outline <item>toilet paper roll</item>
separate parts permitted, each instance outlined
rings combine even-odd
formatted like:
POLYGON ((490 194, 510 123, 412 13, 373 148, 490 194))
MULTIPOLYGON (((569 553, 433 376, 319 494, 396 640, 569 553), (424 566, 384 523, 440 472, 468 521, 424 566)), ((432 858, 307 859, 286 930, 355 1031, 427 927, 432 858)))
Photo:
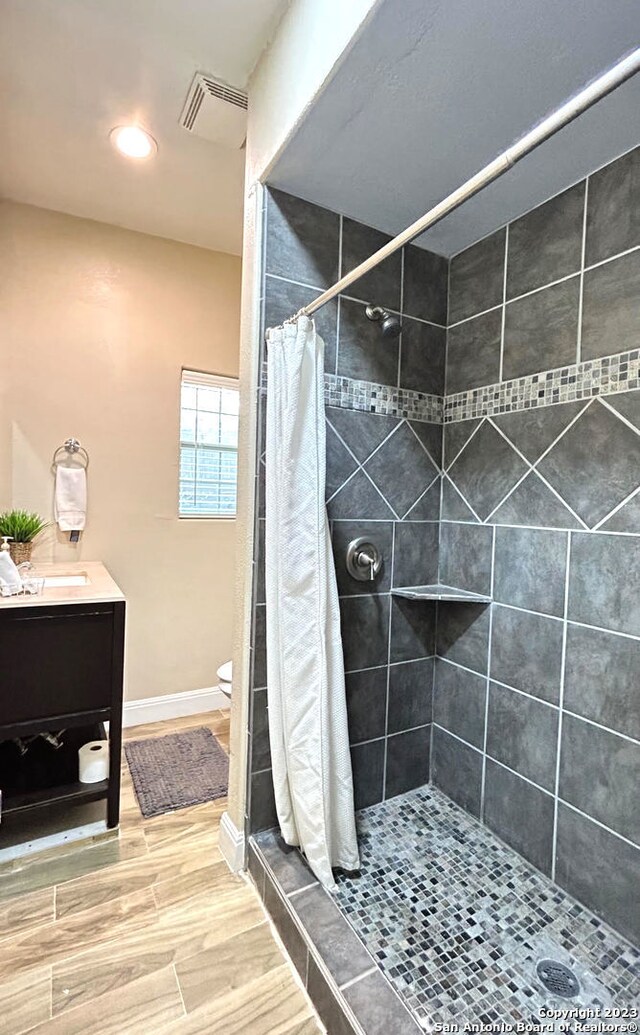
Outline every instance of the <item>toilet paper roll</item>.
POLYGON ((99 782, 107 779, 109 767, 109 749, 108 740, 88 742, 79 749, 79 781, 86 784, 99 782))

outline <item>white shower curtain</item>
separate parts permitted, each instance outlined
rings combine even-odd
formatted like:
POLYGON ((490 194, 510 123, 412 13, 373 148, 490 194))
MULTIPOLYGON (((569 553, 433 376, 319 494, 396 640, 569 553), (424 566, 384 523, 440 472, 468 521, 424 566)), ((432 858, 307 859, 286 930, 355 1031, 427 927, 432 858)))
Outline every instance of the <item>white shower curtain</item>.
POLYGON ((324 344, 310 319, 304 317, 269 332, 266 451, 266 565, 267 670, 269 727, 276 808, 282 835, 287 844, 301 847, 314 873, 327 889, 335 888, 332 866, 355 871, 359 866, 348 736, 344 673, 337 588, 325 504, 325 435, 323 373, 324 344))

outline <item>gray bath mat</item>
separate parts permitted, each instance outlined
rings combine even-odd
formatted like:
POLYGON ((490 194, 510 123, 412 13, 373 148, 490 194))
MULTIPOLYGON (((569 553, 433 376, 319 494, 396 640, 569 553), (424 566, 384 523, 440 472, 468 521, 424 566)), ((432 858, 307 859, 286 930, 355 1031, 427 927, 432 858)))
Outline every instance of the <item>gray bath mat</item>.
POLYGON ((226 796, 228 784, 228 758, 208 728, 203 727, 164 736, 125 743, 125 753, 133 781, 135 791, 142 815, 147 818, 226 796))

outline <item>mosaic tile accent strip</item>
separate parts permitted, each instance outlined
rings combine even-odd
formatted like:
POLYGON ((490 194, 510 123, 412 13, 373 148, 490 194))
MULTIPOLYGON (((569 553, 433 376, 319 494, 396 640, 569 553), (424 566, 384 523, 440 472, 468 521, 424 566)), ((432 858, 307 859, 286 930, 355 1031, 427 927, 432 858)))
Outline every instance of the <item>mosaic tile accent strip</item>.
POLYGON ((330 406, 359 410, 432 423, 443 423, 443 397, 399 388, 325 374, 325 403, 330 406))
MULTIPOLYGON (((324 379, 325 405, 374 413, 430 423, 443 424, 443 397, 371 382, 325 374, 324 379)), ((264 363, 261 374, 261 388, 267 389, 267 367, 264 363)))
POLYGON ((459 421, 545 406, 640 388, 640 349, 622 353, 482 387, 457 394, 444 396, 444 423, 459 421))
POLYGON ((637 1007, 640 990, 640 952, 496 838, 434 787, 424 787, 357 813, 361 861, 361 878, 340 877, 335 899, 353 927, 426 1031, 436 1025, 541 1023, 543 1008, 567 1009, 580 1007, 598 1011, 611 1007, 637 1007), (578 997, 563 1000, 546 991, 536 973, 537 962, 544 958, 561 961, 575 972, 582 988, 578 997))
MULTIPOLYGON (((450 423, 592 398, 640 388, 640 350, 636 349, 610 356, 485 386, 465 392, 442 397, 381 384, 325 374, 325 405, 399 417, 431 423, 450 423)), ((267 387, 267 369, 264 363, 261 374, 261 388, 267 387)))

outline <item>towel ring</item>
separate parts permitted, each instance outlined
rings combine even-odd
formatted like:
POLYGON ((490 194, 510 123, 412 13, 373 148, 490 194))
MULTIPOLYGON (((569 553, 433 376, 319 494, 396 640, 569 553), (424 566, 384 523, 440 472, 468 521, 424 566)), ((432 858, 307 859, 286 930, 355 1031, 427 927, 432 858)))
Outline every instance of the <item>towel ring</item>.
POLYGON ((68 457, 76 456, 83 461, 83 465, 86 470, 89 464, 89 456, 87 451, 76 438, 71 437, 54 451, 52 463, 54 467, 58 465, 59 461, 58 455, 62 452, 66 453, 68 457))

